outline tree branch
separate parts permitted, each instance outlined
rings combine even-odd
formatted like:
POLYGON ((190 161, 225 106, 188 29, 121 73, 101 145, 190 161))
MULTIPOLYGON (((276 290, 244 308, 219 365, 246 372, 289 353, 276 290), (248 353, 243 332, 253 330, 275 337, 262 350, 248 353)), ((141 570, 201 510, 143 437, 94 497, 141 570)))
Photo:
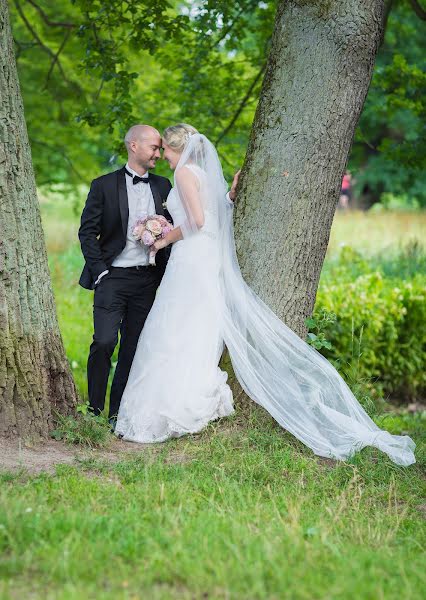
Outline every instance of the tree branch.
POLYGON ((423 20, 426 20, 426 10, 422 7, 418 1, 419 0, 410 0, 410 3, 414 11, 419 18, 423 20))
POLYGON ((393 6, 393 1, 395 0, 385 0, 385 2, 383 14, 383 22, 382 33, 380 41, 380 45, 381 47, 384 42, 385 36, 387 28, 387 24, 390 13, 393 6))
POLYGON ((228 133, 232 128, 235 123, 248 102, 255 87, 261 78, 264 72, 266 67, 266 62, 260 70, 251 84, 248 90, 242 100, 231 120, 229 123, 218 137, 215 142, 215 146, 218 146, 221 141, 228 133))
POLYGON ((244 8, 240 8, 240 9, 237 13, 234 18, 228 26, 222 33, 218 39, 214 41, 213 42, 208 48, 208 51, 211 51, 220 44, 221 41, 228 35, 235 25, 239 17, 243 14, 244 10, 244 8))
POLYGON ((51 27, 59 27, 73 29, 77 27, 77 25, 73 23, 65 22, 57 22, 51 21, 47 15, 39 5, 33 0, 27 0, 27 2, 35 8, 39 13, 46 24, 51 27))
POLYGON ((229 24, 222 32, 218 39, 217 39, 208 47, 208 51, 211 51, 218 46, 223 39, 229 34, 243 13, 254 10, 255 6, 258 4, 258 0, 253 1, 255 2, 249 2, 247 6, 242 6, 229 24))
POLYGON ((63 40, 58 50, 54 56, 45 81, 44 89, 47 89, 48 84, 49 80, 54 68, 55 64, 59 63, 59 56, 70 36, 72 30, 68 30, 65 35, 63 40))
POLYGON ((84 177, 82 175, 75 167, 72 161, 66 153, 61 147, 57 146, 53 146, 47 143, 37 139, 30 140, 31 144, 36 144, 44 147, 62 156, 64 160, 68 163, 71 169, 80 181, 84 181, 84 177))
POLYGON ((18 1, 19 0, 15 0, 15 5, 18 12, 22 20, 38 45, 56 62, 61 73, 65 81, 69 84, 70 83, 66 76, 59 59, 55 57, 55 53, 46 45, 44 43, 33 28, 26 17, 18 1))
POLYGON ((25 42, 21 41, 14 37, 13 36, 13 40, 17 48, 17 59, 20 55, 20 54, 26 50, 33 48, 38 45, 36 42, 25 42))
POLYGON ((364 142, 369 148, 375 152, 378 152, 378 148, 373 145, 367 138, 364 134, 359 125, 358 126, 358 130, 362 138, 362 142, 364 142))

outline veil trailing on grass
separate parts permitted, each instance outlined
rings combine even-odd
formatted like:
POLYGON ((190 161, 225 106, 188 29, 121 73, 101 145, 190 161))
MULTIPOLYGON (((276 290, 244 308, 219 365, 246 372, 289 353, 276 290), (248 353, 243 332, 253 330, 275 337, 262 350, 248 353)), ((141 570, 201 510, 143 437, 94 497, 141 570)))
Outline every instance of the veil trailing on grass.
POLYGON ((185 238, 201 229, 217 241, 219 282, 223 306, 222 333, 236 375, 242 387, 249 397, 267 410, 278 423, 320 456, 344 460, 366 446, 374 446, 386 453, 395 463, 406 466, 415 462, 414 453, 415 444, 410 437, 393 435, 379 428, 364 410, 335 368, 318 352, 302 340, 278 318, 244 281, 238 263, 234 240, 232 207, 226 199, 227 187, 216 150, 209 140, 201 134, 193 134, 189 139, 176 170, 176 189, 188 217, 182 229, 185 238), (189 169, 197 178, 184 177, 189 169))

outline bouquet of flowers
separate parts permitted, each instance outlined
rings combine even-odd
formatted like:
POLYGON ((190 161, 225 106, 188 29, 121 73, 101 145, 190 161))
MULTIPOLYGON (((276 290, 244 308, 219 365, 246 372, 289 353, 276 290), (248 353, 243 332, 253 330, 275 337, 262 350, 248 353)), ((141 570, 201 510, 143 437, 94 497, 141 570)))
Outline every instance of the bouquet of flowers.
MULTIPOLYGON (((137 220, 134 225, 132 232, 134 239, 150 249, 156 241, 163 238, 172 230, 172 226, 163 215, 154 215, 153 216, 149 216, 137 220)), ((156 250, 150 250, 149 255, 149 264, 155 266, 155 258, 156 250)))

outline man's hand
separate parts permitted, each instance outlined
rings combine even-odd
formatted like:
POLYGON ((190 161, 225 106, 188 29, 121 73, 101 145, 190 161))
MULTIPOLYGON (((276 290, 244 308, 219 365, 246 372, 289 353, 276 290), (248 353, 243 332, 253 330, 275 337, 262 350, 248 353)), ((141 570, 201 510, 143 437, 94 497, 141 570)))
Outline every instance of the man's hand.
POLYGON ((236 192, 241 171, 242 170, 238 170, 237 173, 235 173, 231 187, 229 194, 229 196, 230 200, 234 202, 236 197, 236 192))

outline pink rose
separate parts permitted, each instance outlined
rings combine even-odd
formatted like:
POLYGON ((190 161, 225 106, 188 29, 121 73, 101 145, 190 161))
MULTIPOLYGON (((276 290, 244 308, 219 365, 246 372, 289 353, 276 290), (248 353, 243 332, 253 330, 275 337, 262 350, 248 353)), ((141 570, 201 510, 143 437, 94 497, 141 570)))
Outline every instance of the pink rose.
POLYGON ((140 240, 141 239, 144 232, 146 230, 145 225, 141 224, 139 224, 135 226, 133 230, 133 236, 138 240, 140 240))
POLYGON ((154 244, 155 240, 155 238, 149 231, 145 230, 142 235, 142 241, 146 246, 150 246, 154 244))
POLYGON ((162 230, 162 226, 160 222, 156 219, 152 219, 147 222, 146 226, 149 231, 155 236, 157 236, 161 234, 162 230))

